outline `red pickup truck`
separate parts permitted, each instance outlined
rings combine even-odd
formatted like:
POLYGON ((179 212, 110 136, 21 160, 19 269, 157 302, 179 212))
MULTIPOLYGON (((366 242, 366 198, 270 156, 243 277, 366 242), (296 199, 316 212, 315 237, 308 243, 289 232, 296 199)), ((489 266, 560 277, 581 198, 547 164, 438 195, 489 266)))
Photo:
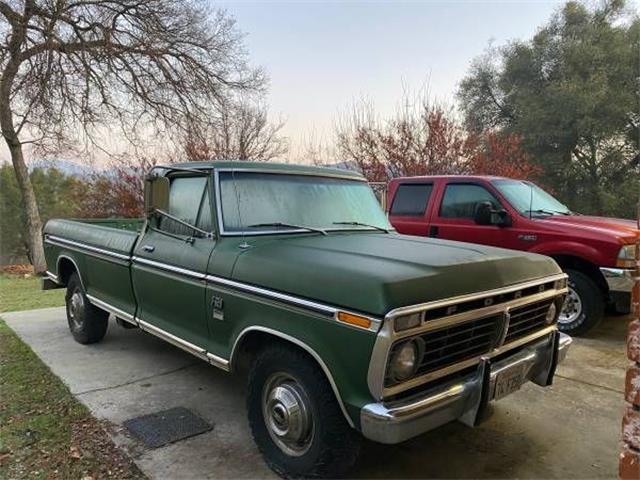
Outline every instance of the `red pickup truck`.
POLYGON ((635 222, 628 220, 581 215, 571 211, 551 195, 532 182, 499 177, 481 176, 427 176, 393 179, 388 186, 387 201, 389 219, 398 232, 406 234, 441 238, 528 251, 552 256, 569 276, 569 290, 558 322, 560 330, 573 335, 584 334, 600 321, 606 307, 619 313, 628 313, 630 309, 630 295, 633 283, 634 243, 640 233, 635 222))

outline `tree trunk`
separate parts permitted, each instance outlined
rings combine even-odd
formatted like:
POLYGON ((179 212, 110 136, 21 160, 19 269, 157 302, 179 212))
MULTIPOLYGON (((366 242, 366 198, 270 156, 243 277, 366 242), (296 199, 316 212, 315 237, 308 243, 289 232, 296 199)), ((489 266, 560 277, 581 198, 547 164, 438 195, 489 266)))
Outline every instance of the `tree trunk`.
POLYGON ((13 126, 12 116, 7 103, 0 107, 0 124, 2 127, 2 133, 5 139, 9 149, 18 185, 20 190, 27 221, 26 228, 26 238, 29 248, 29 255, 33 266, 36 273, 40 274, 46 272, 46 264, 41 233, 42 227, 35 194, 32 186, 27 167, 25 163, 21 144, 13 126))

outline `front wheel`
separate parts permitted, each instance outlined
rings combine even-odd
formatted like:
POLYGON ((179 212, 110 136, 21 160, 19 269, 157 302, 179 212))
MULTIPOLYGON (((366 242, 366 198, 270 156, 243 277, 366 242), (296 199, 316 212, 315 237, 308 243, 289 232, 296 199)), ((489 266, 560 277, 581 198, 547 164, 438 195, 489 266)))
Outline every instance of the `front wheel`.
POLYGON ((284 478, 308 477, 337 477, 346 473, 354 464, 358 456, 361 437, 347 423, 327 379, 316 363, 303 352, 284 345, 277 345, 264 350, 259 354, 254 362, 249 376, 247 402, 249 423, 255 441, 269 467, 284 478))
POLYGON ((105 336, 108 326, 109 313, 96 307, 87 299, 83 286, 77 273, 73 273, 68 281, 65 299, 67 318, 70 331, 76 341, 82 344, 89 344, 99 342, 105 336))
POLYGON ((569 276, 568 283, 568 293, 558 318, 558 326, 559 330, 565 333, 576 336, 583 335, 596 326, 602 320, 604 313, 604 301, 603 292, 591 278, 585 274, 579 271, 568 269, 564 271, 569 276))

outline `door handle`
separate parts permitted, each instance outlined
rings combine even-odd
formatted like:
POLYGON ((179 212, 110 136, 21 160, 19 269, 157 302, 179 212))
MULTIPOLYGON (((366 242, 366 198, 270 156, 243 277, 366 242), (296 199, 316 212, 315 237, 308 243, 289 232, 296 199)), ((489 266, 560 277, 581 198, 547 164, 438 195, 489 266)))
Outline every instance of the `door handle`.
POLYGON ((155 246, 149 245, 145 245, 141 248, 145 251, 150 253, 154 251, 155 250, 155 246))
POLYGON ((430 237, 437 237, 439 232, 439 227, 437 226, 432 226, 429 228, 428 235, 430 237))

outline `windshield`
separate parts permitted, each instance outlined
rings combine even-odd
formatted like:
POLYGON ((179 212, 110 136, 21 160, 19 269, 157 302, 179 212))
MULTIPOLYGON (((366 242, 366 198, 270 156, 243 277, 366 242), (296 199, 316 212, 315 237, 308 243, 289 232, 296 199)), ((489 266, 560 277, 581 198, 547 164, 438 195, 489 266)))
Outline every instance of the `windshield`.
POLYGON ((502 179, 500 180, 493 180, 492 183, 498 190, 508 201, 516 209, 523 215, 530 216, 567 215, 571 214, 570 210, 551 195, 533 183, 519 180, 502 179))
POLYGON ((225 232, 284 232, 288 230, 317 229, 328 230, 359 230, 392 229, 369 184, 363 181, 306 175, 261 173, 257 172, 219 172, 219 182, 223 224, 225 232))

